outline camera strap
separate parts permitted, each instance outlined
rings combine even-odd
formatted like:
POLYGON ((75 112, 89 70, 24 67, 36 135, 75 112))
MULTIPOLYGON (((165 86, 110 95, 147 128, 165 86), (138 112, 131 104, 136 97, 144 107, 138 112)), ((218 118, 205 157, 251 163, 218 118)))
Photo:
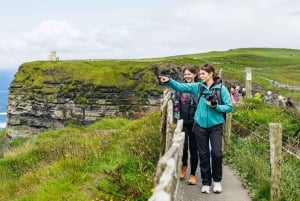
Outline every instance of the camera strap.
POLYGON ((221 92, 223 85, 222 83, 221 86, 221 87, 217 89, 214 90, 215 93, 218 99, 219 104, 221 104, 222 105, 223 103, 222 99, 221 92))
POLYGON ((198 95, 196 103, 198 104, 202 94, 203 88, 204 87, 199 84, 198 87, 198 95))

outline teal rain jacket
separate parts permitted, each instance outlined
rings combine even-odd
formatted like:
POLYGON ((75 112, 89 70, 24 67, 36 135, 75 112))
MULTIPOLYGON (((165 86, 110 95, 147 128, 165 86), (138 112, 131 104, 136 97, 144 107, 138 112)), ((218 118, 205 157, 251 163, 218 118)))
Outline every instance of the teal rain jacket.
POLYGON ((194 97, 198 99, 198 91, 199 85, 203 86, 202 94, 199 100, 195 114, 194 119, 199 126, 203 128, 208 128, 224 123, 223 113, 227 113, 232 111, 232 103, 230 99, 230 94, 226 87, 222 83, 214 84, 209 90, 206 85, 206 84, 202 82, 188 83, 180 83, 170 78, 168 85, 172 88, 177 91, 182 92, 193 93, 194 97), (218 103, 216 108, 212 108, 207 105, 205 97, 208 94, 214 93, 214 89, 221 88, 220 92, 222 101, 222 104, 218 103))

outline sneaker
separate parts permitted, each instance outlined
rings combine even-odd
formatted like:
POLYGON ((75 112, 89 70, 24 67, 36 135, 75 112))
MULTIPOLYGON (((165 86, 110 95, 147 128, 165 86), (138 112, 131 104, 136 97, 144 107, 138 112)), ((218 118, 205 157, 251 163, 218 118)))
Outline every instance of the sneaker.
POLYGON ((206 185, 203 185, 201 191, 202 193, 206 193, 209 194, 210 192, 210 186, 206 185))
POLYGON ((213 184, 213 192, 216 193, 221 193, 222 191, 222 187, 220 182, 213 182, 214 186, 213 184))
POLYGON ((191 175, 188 181, 188 184, 191 185, 196 185, 197 181, 196 177, 193 175, 191 175))
POLYGON ((186 175, 187 167, 188 166, 182 166, 180 174, 180 179, 184 179, 186 175))

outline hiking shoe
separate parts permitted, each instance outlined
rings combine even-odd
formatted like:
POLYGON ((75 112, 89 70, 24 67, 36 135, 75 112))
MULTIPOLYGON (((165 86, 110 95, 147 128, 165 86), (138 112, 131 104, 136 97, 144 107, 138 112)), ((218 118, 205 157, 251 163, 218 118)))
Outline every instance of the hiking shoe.
POLYGON ((222 187, 220 182, 213 182, 213 192, 216 193, 221 193, 222 191, 222 187))
POLYGON ((188 181, 188 184, 191 185, 196 185, 197 181, 196 177, 194 175, 190 175, 190 177, 188 181))
POLYGON ((186 175, 187 167, 188 166, 182 166, 180 174, 180 179, 184 179, 186 175))
POLYGON ((209 194, 210 192, 210 186, 206 185, 203 185, 201 191, 202 193, 206 193, 209 194))

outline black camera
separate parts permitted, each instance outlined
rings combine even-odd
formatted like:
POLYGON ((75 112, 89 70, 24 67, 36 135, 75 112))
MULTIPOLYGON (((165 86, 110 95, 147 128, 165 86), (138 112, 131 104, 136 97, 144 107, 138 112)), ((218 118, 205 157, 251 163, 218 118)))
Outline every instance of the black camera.
POLYGON ((205 95, 207 96, 205 97, 207 101, 210 101, 212 106, 213 106, 217 105, 218 101, 218 98, 216 94, 212 93, 212 94, 205 95))

